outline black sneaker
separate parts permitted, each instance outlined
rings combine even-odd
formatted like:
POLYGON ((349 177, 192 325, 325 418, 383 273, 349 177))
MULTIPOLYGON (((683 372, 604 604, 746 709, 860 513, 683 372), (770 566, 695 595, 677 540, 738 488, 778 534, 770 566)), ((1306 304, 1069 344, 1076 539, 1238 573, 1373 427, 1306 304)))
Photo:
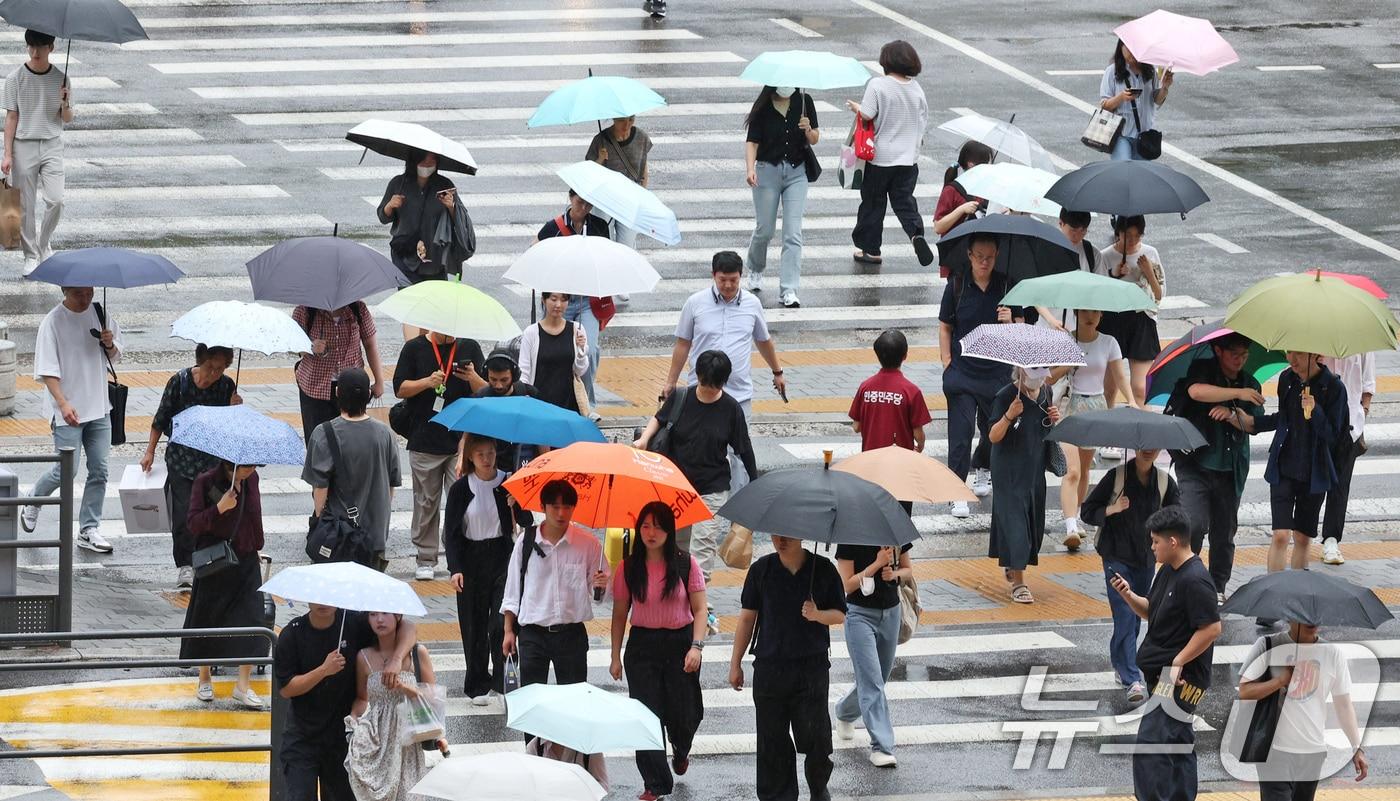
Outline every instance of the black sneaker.
POLYGON ((923 236, 915 236, 910 240, 913 246, 920 264, 925 267, 929 266, 934 262, 935 258, 933 251, 923 236))
POLYGON ((666 15, 666 4, 665 0, 646 0, 643 4, 643 10, 648 13, 655 19, 663 19, 666 15))
POLYGON ((1263 617, 1256 618, 1256 625, 1260 628, 1272 628, 1277 624, 1277 620, 1263 617))

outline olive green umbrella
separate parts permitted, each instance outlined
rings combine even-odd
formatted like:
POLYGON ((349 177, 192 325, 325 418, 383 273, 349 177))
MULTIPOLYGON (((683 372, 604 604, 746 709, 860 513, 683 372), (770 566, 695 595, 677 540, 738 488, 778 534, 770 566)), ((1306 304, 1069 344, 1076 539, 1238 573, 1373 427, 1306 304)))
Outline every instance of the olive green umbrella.
POLYGON ((1119 312, 1155 310, 1157 304, 1135 283, 1079 270, 1022 280, 1004 296, 1003 303, 1009 306, 1043 306, 1068 309, 1080 309, 1119 312))
POLYGON ((1274 277, 1257 283, 1246 290, 1229 305, 1224 325, 1269 349, 1315 353, 1339 358, 1362 353, 1396 349, 1400 323, 1386 306, 1371 294, 1341 279, 1313 272, 1274 277))

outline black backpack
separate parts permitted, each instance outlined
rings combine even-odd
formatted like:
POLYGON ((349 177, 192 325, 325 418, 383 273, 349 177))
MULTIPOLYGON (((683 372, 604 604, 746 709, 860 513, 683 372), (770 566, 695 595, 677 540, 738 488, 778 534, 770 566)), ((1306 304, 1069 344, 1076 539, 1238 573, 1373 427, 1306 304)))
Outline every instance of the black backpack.
MULTIPOLYGON (((305 551, 313 563, 338 562, 355 562, 367 567, 376 568, 369 536, 359 525, 359 509, 348 504, 340 493, 334 474, 331 479, 330 490, 346 510, 344 514, 332 513, 328 499, 319 516, 313 516, 310 521, 305 551)), ((332 420, 321 424, 320 428, 325 432, 334 467, 339 468, 343 463, 332 420)))

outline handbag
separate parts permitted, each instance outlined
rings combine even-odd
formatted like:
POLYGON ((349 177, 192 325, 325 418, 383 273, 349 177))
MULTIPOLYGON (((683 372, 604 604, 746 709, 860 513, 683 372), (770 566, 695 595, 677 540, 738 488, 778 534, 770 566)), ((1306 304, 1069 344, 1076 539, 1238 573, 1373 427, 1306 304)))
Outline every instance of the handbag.
POLYGON ((505 658, 503 684, 503 690, 506 695, 520 688, 521 684, 519 672, 518 658, 513 654, 508 654, 505 658))
POLYGON ((1111 153, 1126 123, 1126 118, 1104 108, 1097 108, 1092 113, 1088 124, 1081 136, 1081 142, 1085 145, 1100 152, 1111 153))
POLYGON ((1141 130, 1135 98, 1131 103, 1134 120, 1139 132, 1137 143, 1137 153, 1143 160, 1155 160, 1160 157, 1162 149, 1162 133, 1157 129, 1141 130))
POLYGON ((1042 444, 1045 449, 1045 470, 1055 476, 1062 477, 1066 475, 1068 467, 1067 461, 1063 451, 1058 442, 1046 441, 1042 444))
MULTIPOLYGON (((109 354, 106 348, 102 348, 109 375, 108 386, 108 398, 110 406, 109 419, 111 430, 111 445, 121 445, 126 443, 125 421, 128 397, 128 387, 120 383, 109 354)), ((105 311, 101 303, 93 302, 93 306, 98 317, 101 328, 105 330, 107 326, 105 311)))
POLYGON ((723 562, 730 567, 736 569, 747 569, 752 562, 753 540, 753 534, 752 530, 737 523, 731 523, 730 531, 722 542, 717 552, 723 562))
MULTIPOLYGON (((1262 763, 1267 762, 1286 696, 1286 688, 1256 701, 1253 712, 1247 727, 1239 759, 1243 763, 1262 763)), ((1266 639, 1265 656, 1278 644, 1277 638, 1281 635, 1272 635, 1266 639)), ((1261 679, 1267 681, 1275 676, 1271 667, 1261 679)))
POLYGON ((11 185, 8 179, 0 179, 0 246, 7 250, 19 248, 21 244, 20 234, 23 215, 23 202, 21 190, 11 185))
MULTIPOLYGON (((329 502, 325 505, 319 517, 312 516, 305 551, 313 563, 338 562, 355 562, 374 569, 373 551, 370 546, 368 534, 361 529, 358 522, 358 508, 348 505, 340 494, 333 475, 330 487, 346 511, 344 515, 331 513, 329 502)), ((331 420, 323 424, 333 465, 342 465, 341 453, 331 420)))
POLYGON ((670 457, 672 433, 674 427, 681 417, 684 405, 689 396, 690 390, 688 387, 680 397, 676 399, 664 423, 653 436, 648 444, 647 450, 656 453, 670 457))
POLYGON ((917 583, 912 579, 901 579, 898 585, 898 589, 900 605, 900 624, 897 644, 904 644, 911 639, 918 626, 922 610, 918 594, 917 583))
MULTIPOLYGON (((810 143, 806 141, 804 136, 804 145, 803 164, 808 183, 814 183, 819 179, 822 173, 822 166, 810 143)), ((803 93, 804 111, 803 116, 811 117, 808 111, 810 107, 810 96, 803 93)))
POLYGON ((192 567, 195 578, 204 578, 238 565, 240 562, 230 542, 225 540, 194 551, 192 555, 192 567))
POLYGON ((400 400, 391 407, 388 413, 389 426, 394 433, 407 439, 411 438, 414 428, 412 416, 409 409, 407 400, 400 400))
POLYGON ((855 121, 853 143, 854 152, 858 160, 869 162, 873 160, 876 154, 875 147, 875 134, 873 120, 865 118, 857 112, 855 121))

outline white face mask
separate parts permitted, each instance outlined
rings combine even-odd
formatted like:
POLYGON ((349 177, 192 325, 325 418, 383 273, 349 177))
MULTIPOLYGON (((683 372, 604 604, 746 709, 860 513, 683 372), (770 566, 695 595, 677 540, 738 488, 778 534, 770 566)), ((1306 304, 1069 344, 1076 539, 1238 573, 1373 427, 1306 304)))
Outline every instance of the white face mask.
POLYGON ((417 175, 421 178, 427 178, 434 174, 437 168, 433 167, 427 167, 420 165, 417 168, 417 175))
POLYGON ((779 97, 785 99, 790 98, 796 91, 795 87, 775 87, 775 94, 779 97))
POLYGON ((1049 368, 1024 368, 1024 377, 1023 384, 1025 389, 1032 392, 1038 392, 1044 384, 1049 374, 1049 368))

